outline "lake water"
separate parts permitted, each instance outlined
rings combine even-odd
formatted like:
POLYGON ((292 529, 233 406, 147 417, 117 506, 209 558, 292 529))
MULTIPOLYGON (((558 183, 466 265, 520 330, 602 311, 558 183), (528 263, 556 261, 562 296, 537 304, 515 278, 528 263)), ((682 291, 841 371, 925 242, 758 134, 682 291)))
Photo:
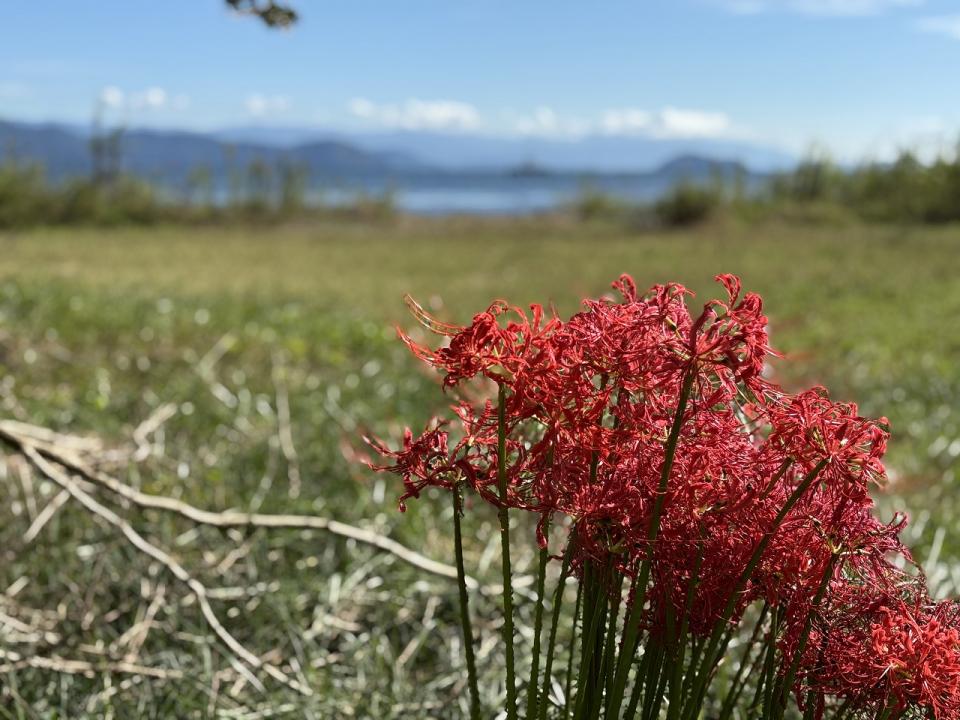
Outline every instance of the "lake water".
POLYGON ((388 180, 376 179, 334 183, 313 194, 311 199, 332 205, 348 204, 361 195, 376 197, 390 194, 398 208, 410 213, 427 215, 464 214, 514 215, 535 213, 559 208, 574 201, 586 192, 599 192, 631 202, 643 202, 655 199, 671 187, 670 181, 649 176, 611 176, 585 177, 552 175, 515 177, 503 175, 463 176, 451 174, 440 176, 419 176, 388 180))

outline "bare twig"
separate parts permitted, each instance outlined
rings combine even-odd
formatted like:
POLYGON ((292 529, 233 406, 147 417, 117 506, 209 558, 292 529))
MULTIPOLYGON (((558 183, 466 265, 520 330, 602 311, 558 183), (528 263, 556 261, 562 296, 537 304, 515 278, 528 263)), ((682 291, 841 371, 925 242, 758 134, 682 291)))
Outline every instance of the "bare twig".
POLYGON ((37 517, 38 513, 36 498, 36 494, 33 481, 33 474, 32 469, 29 463, 20 462, 15 465, 16 474, 19 478, 23 497, 28 516, 33 520, 37 517))
POLYGON ((51 670, 62 673, 90 676, 101 673, 129 674, 161 679, 175 679, 183 677, 181 671, 145 666, 128 662, 115 662, 93 663, 87 661, 63 658, 55 656, 46 657, 37 655, 25 656, 15 652, 0 649, 0 659, 7 661, 0 665, 0 675, 28 667, 51 670))
MULTIPOLYGON (((388 553, 425 572, 451 579, 457 579, 456 568, 426 557, 389 538, 374 532, 324 517, 299 515, 280 515, 229 511, 221 512, 206 511, 173 498, 143 493, 102 472, 90 468, 76 457, 60 452, 58 448, 20 435, 5 422, 0 422, 0 436, 22 451, 29 447, 42 456, 96 484, 100 485, 140 507, 175 513, 195 523, 225 528, 311 529, 326 532, 371 546, 388 553)), ((473 577, 466 577, 469 589, 476 589, 480 586, 473 577)))
POLYGON ((41 642, 52 644, 59 642, 60 638, 57 634, 47 629, 29 624, 0 610, 0 634, 6 641, 33 644, 41 642))
POLYGON ((236 407, 237 399, 233 393, 217 379, 215 368, 217 364, 236 344, 237 339, 232 333, 225 333, 199 361, 195 367, 196 372, 207 385, 211 393, 218 401, 231 408, 236 407))
POLYGON ((39 426, 16 420, 7 419, 2 421, 4 426, 13 434, 30 440, 57 446, 63 450, 73 453, 80 452, 97 452, 102 450, 102 444, 99 440, 68 435, 56 432, 45 427, 39 426))
POLYGON ((154 446, 150 444, 148 440, 150 435, 156 433, 166 421, 173 417, 177 412, 177 406, 172 403, 164 403, 155 409, 151 415, 134 429, 132 436, 137 448, 133 457, 135 461, 139 462, 150 456, 154 451, 154 446))
POLYGON ((146 640, 150 630, 153 626, 156 615, 164 603, 166 586, 161 584, 155 591, 142 619, 129 628, 125 633, 118 638, 114 645, 118 647, 126 645, 127 651, 124 657, 127 662, 134 662, 138 659, 140 651, 146 640))
POLYGON ((247 649, 227 631, 220 621, 209 602, 205 586, 193 577, 183 566, 167 553, 145 539, 132 526, 110 509, 106 507, 85 492, 62 470, 49 462, 29 443, 23 443, 20 448, 38 470, 65 490, 87 510, 119 530, 134 547, 161 564, 176 578, 186 585, 196 599, 203 615, 211 629, 221 642, 235 655, 250 667, 263 671, 279 682, 306 695, 313 694, 310 689, 291 679, 278 668, 263 661, 247 649))
POLYGON ((37 515, 23 536, 24 543, 29 544, 34 540, 62 506, 71 497, 66 490, 62 490, 57 494, 43 508, 37 515))

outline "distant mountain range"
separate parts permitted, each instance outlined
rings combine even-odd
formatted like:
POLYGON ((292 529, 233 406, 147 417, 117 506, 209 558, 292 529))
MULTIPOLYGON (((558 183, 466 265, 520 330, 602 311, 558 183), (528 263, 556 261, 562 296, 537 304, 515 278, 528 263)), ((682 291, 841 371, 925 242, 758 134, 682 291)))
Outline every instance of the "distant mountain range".
MULTIPOLYGON (((370 152, 340 140, 319 140, 288 148, 261 143, 227 142, 213 135, 192 132, 133 129, 122 133, 120 140, 121 165, 124 171, 159 183, 180 185, 199 167, 207 168, 215 181, 225 181, 232 169, 244 170, 256 159, 274 167, 284 161, 307 167, 313 179, 388 175, 413 171, 419 167, 418 163, 400 153, 370 152)), ((0 155, 41 163, 53 180, 90 173, 92 166, 89 131, 53 123, 39 125, 0 121, 0 155)))
MULTIPOLYGON (((642 138, 585 137, 577 140, 489 137, 461 134, 406 132, 383 134, 321 134, 314 130, 258 127, 202 132, 133 128, 119 132, 119 169, 179 194, 191 187, 191 176, 200 169, 216 203, 270 182, 265 175, 253 173, 255 162, 275 172, 283 166, 301 168, 307 173, 309 202, 350 202, 359 195, 390 195, 400 208, 413 213, 524 213, 548 210, 572 201, 587 191, 605 193, 628 201, 647 202, 662 196, 681 181, 708 182, 717 177, 740 182, 747 191, 762 188, 772 170, 791 166, 793 158, 758 146, 714 141, 685 141, 642 138)), ((92 174, 91 128, 56 123, 38 124, 0 120, 0 161, 13 159, 41 164, 52 181, 92 174)))
POLYGON ((755 171, 765 173, 790 167, 797 161, 795 157, 783 151, 760 144, 734 140, 654 138, 641 136, 589 135, 577 138, 554 138, 412 131, 340 134, 293 127, 240 127, 217 132, 216 136, 223 140, 255 143, 291 148, 322 138, 340 140, 372 153, 399 151, 433 168, 460 171, 465 169, 489 171, 529 164, 550 168, 556 172, 631 173, 649 172, 678 156, 697 156, 707 159, 724 159, 738 162, 755 171))
MULTIPOLYGON (((273 166, 286 161, 305 167, 314 182, 370 178, 389 179, 443 175, 480 176, 521 174, 653 176, 665 181, 701 180, 718 174, 728 176, 739 173, 763 174, 771 169, 789 166, 793 159, 783 153, 748 144, 713 141, 656 140, 647 138, 586 137, 576 141, 532 138, 510 138, 419 132, 342 135, 293 128, 239 128, 212 133, 143 129, 124 130, 120 141, 122 166, 125 171, 156 182, 180 186, 198 166, 208 169, 215 182, 225 182, 232 169, 245 169, 256 159, 273 166)), ((0 155, 42 163, 51 179, 88 174, 92 166, 89 128, 60 124, 35 124, 0 120, 0 155)))

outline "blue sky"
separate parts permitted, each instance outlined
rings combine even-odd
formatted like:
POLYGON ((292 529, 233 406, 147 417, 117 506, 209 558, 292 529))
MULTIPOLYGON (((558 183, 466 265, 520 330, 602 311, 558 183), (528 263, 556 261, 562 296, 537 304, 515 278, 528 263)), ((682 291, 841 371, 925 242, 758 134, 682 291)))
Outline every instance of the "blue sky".
POLYGON ((98 99, 117 120, 137 125, 207 129, 256 124, 364 131, 399 128, 500 135, 534 135, 574 138, 587 134, 632 134, 659 137, 713 137, 745 139, 798 151, 821 145, 841 158, 882 157, 905 144, 929 153, 952 145, 960 132, 960 1, 956 0, 330 0, 296 0, 303 21, 290 31, 269 31, 253 19, 232 17, 220 0, 30 0, 5 7, 0 32, 0 118, 88 122, 98 99))

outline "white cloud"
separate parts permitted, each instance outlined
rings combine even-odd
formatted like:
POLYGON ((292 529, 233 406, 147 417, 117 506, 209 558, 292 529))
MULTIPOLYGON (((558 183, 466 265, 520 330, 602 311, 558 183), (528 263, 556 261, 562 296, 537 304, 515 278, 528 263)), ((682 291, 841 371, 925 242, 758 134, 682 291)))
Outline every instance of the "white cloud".
POLYGON ((729 11, 738 14, 756 14, 766 12, 792 12, 810 15, 827 16, 869 16, 904 7, 917 7, 923 5, 926 0, 715 0, 715 3, 729 11))
POLYGON ((348 106, 352 114, 357 117, 363 119, 374 119, 378 114, 378 106, 372 102, 364 98, 354 98, 349 102, 348 106))
POLYGON ((162 88, 157 86, 149 87, 143 90, 130 93, 114 85, 109 85, 102 88, 98 97, 99 101, 104 108, 111 110, 126 110, 135 112, 144 111, 159 111, 163 110, 182 111, 190 107, 190 98, 183 93, 172 95, 162 88))
POLYGON ((642 134, 649 133, 653 125, 654 116, 649 112, 644 110, 631 108, 609 110, 604 113, 601 119, 600 127, 605 134, 615 135, 642 134))
POLYGON ((149 109, 154 110, 164 108, 168 102, 168 94, 163 88, 157 87, 150 87, 143 91, 135 93, 130 97, 130 104, 133 110, 149 109))
POLYGON ((378 104, 364 98, 354 98, 348 105, 349 112, 359 119, 389 128, 412 130, 471 131, 482 128, 482 120, 479 112, 475 107, 467 103, 449 100, 435 100, 427 101, 411 98, 400 104, 378 104))
POLYGON ((920 31, 944 35, 956 40, 960 40, 960 14, 956 15, 936 16, 922 18, 917 21, 917 27, 920 31))
POLYGON ((655 112, 635 108, 613 109, 606 111, 601 118, 600 129, 605 135, 638 135, 659 138, 713 138, 730 136, 735 132, 730 118, 725 113, 667 107, 659 111, 655 112))
POLYGON ((717 137, 729 134, 732 128, 729 117, 724 113, 693 110, 686 110, 669 107, 659 113, 657 132, 666 137, 717 137))
POLYGON ((120 88, 111 85, 103 88, 100 93, 99 98, 101 104, 108 108, 115 109, 123 106, 125 99, 125 94, 120 88))
POLYGON ((255 117, 261 117, 285 113, 289 110, 292 104, 290 98, 284 95, 265 95, 258 93, 253 93, 248 96, 245 101, 245 106, 248 113, 255 117))
POLYGON ((467 103, 447 100, 424 101, 412 99, 400 104, 382 104, 363 98, 353 98, 346 107, 352 116, 367 124, 396 129, 475 133, 513 137, 534 137, 574 140, 591 135, 632 135, 663 139, 745 137, 744 132, 736 128, 725 113, 668 106, 655 111, 639 108, 616 108, 591 116, 564 114, 549 106, 539 106, 527 112, 504 108, 494 119, 487 118, 475 107, 467 103))
POLYGON ((510 129, 515 133, 526 136, 533 136, 576 139, 593 131, 593 123, 579 118, 563 117, 550 107, 540 106, 530 114, 510 114, 510 129))

